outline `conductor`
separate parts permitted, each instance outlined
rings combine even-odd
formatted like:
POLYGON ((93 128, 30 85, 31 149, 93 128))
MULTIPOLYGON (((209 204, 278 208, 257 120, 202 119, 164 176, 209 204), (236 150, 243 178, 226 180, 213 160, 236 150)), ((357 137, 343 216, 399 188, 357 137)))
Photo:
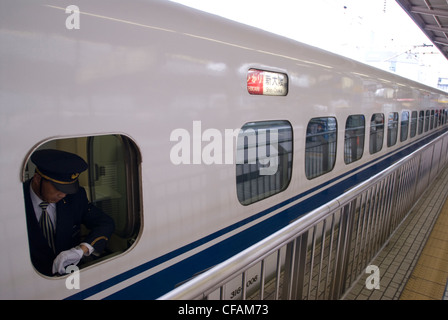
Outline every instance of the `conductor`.
POLYGON ((80 173, 87 169, 87 163, 80 157, 74 154, 58 150, 47 149, 36 151, 30 158, 36 166, 35 175, 24 183, 25 206, 31 259, 35 268, 44 275, 51 276, 57 274, 65 274, 65 268, 72 264, 77 265, 84 256, 88 256, 93 253, 101 253, 114 229, 114 223, 112 219, 88 201, 84 188, 80 187, 78 179, 80 173), (82 223, 90 231, 86 238, 81 240, 81 227, 82 223))

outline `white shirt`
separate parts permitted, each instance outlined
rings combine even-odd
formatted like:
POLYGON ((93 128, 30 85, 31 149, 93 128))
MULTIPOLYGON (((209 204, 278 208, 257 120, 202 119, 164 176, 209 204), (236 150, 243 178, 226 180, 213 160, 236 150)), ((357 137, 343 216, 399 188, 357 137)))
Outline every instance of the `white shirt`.
MULTIPOLYGON (((30 195, 32 202, 37 221, 39 221, 42 214, 42 209, 39 205, 39 204, 44 201, 38 197, 35 193, 30 184, 30 195)), ((54 203, 49 203, 48 207, 47 208, 47 212, 53 224, 54 230, 56 230, 56 204, 54 203)))
MULTIPOLYGON (((37 221, 39 221, 42 214, 42 209, 39 205, 43 200, 39 198, 32 188, 30 183, 30 195, 37 221)), ((48 207, 47 208, 47 212, 53 224, 54 230, 56 230, 56 203, 49 203, 48 207)), ((90 244, 86 243, 81 243, 81 244, 86 246, 89 250, 89 252, 85 255, 90 255, 94 250, 94 249, 90 244)))

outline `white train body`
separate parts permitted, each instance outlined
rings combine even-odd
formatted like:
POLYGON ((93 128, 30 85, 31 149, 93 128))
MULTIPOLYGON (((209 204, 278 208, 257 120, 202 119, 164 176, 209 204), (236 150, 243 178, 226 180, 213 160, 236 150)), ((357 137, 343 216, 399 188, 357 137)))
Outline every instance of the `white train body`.
POLYGON ((197 274, 230 257, 324 203, 446 130, 447 99, 443 92, 294 41, 165 1, 2 1, 0 12, 0 171, 0 203, 5 204, 0 212, 0 299, 132 299, 136 298, 155 299, 197 274), (107 157, 107 151, 101 151, 104 136, 107 141, 116 139, 124 155, 119 169, 105 160, 86 174, 84 186, 100 202, 102 190, 89 182, 95 173, 97 181, 122 170, 124 179, 114 182, 122 185, 126 195, 105 190, 107 197, 127 200, 123 213, 116 213, 115 219, 124 219, 116 238, 111 240, 109 255, 81 269, 79 275, 79 289, 66 287, 70 276, 46 277, 35 271, 30 259, 25 213, 23 183, 32 173, 28 157, 38 148, 55 147, 75 152, 91 160, 92 148, 99 151, 97 157, 107 157), (287 181, 280 190, 259 200, 246 202, 238 198, 236 170, 237 141, 226 136, 226 129, 237 133, 249 123, 270 123, 286 125, 291 137, 290 160, 287 181), (310 119, 331 118, 337 120, 334 166, 324 174, 307 178, 305 152, 310 119), (387 147, 387 116, 395 111, 400 116, 405 111, 429 111, 436 118, 434 127, 387 147), (287 76, 287 91, 285 96, 252 95, 248 90, 248 70, 261 70, 287 76), (362 156, 349 164, 343 157, 347 118, 353 115, 364 115, 365 132, 362 156), (384 114, 384 144, 378 152, 370 154, 371 119, 374 114, 384 114), (190 133, 190 156, 186 152, 187 142, 175 133, 190 133), (76 5, 81 12, 66 10, 71 5, 76 5), (215 146, 222 146, 222 155, 217 154, 215 146))

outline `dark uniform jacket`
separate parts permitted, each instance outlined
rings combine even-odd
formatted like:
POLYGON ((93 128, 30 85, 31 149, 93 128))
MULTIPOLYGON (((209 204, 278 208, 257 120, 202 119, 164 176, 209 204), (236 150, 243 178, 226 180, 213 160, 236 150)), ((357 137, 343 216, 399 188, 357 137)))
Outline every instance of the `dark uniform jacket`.
POLYGON ((114 230, 114 223, 112 219, 95 206, 89 203, 84 188, 80 187, 77 193, 68 195, 56 204, 56 232, 55 239, 56 253, 50 248, 40 229, 33 207, 30 195, 30 179, 24 183, 24 189, 26 213, 30 254, 33 265, 41 273, 49 276, 53 276, 52 269, 53 261, 60 252, 71 249, 83 242, 89 243, 96 251, 101 253, 105 247, 107 241, 114 230), (81 239, 81 223, 91 231, 85 239, 81 239))

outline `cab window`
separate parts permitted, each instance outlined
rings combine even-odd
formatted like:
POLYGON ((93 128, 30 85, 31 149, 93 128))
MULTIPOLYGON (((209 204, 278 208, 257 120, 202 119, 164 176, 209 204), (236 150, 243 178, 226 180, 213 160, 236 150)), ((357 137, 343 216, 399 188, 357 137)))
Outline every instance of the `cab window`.
MULTIPOLYGON (((82 268, 126 251, 131 247, 139 235, 141 223, 140 184, 139 172, 141 160, 139 151, 135 143, 127 137, 122 135, 105 135, 97 136, 51 140, 41 145, 37 150, 48 149, 55 149, 72 153, 78 155, 88 163, 88 169, 79 175, 79 186, 85 189, 89 202, 113 219, 115 226, 115 230, 108 241, 104 251, 83 258, 78 266, 82 268)), ((35 166, 29 158, 24 165, 22 178, 24 182, 32 178, 35 172, 35 166)), ((82 227, 80 231, 81 239, 86 236, 89 231, 82 227)))

